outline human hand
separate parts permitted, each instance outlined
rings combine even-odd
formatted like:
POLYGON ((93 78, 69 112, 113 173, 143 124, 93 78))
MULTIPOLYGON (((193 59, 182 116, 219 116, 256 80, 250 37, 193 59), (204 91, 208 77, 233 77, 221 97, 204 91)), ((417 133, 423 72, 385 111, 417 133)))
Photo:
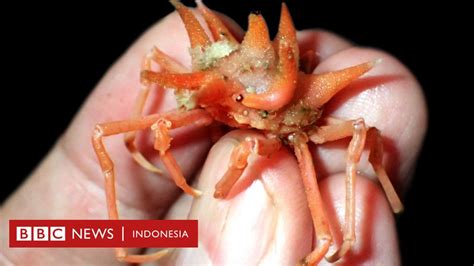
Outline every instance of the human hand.
MULTIPOLYGON (((282 150, 269 160, 258 158, 258 180, 250 182, 256 176, 243 177, 242 187, 249 185, 242 193, 228 200, 212 199, 213 187, 224 170, 236 137, 243 133, 235 133, 224 138, 214 147, 195 185, 206 193, 202 197, 194 200, 186 195, 175 201, 180 192, 168 178, 148 173, 133 162, 125 148, 121 137, 109 138, 106 144, 116 165, 119 206, 121 217, 125 219, 182 218, 189 212, 189 219, 200 219, 200 249, 179 249, 167 259, 198 264, 210 261, 223 264, 252 262, 292 264, 310 252, 313 237, 309 213, 295 160, 288 151, 282 150)), ((94 125, 99 122, 125 119, 129 117, 138 85, 138 73, 142 56, 154 45, 189 66, 187 38, 179 18, 171 14, 143 36, 106 75, 78 114, 68 130, 45 160, 22 187, 3 204, 1 212, 1 228, 5 233, 9 219, 106 219, 106 207, 103 190, 103 181, 89 141, 94 125), (38 209, 33 203, 38 202, 51 207, 38 209)), ((320 72, 338 69, 375 58, 383 58, 384 62, 368 73, 367 77, 378 76, 355 84, 341 93, 330 103, 325 112, 346 119, 363 116, 370 125, 377 126, 392 145, 386 150, 394 165, 389 165, 389 174, 396 179, 395 183, 405 184, 411 170, 426 127, 426 108, 418 85, 406 69, 389 55, 370 49, 352 48, 348 42, 332 34, 319 31, 306 31, 299 34, 301 46, 318 51, 322 62, 315 71, 320 72)), ((366 262, 395 264, 399 261, 393 217, 378 185, 360 177, 357 182, 357 239, 353 252, 343 259, 349 263, 366 262)), ((344 197, 343 174, 345 165, 344 154, 346 145, 340 143, 315 147, 316 169, 321 180, 321 189, 332 224, 335 238, 340 243, 341 236, 339 232, 343 221, 344 197)), ((19 264, 36 263, 116 264, 112 249, 7 249, 7 239, 2 235, 2 249, 6 258, 19 264)), ((194 175, 201 166, 210 145, 207 129, 189 128, 176 131, 173 152, 187 177, 194 175)), ((172 92, 167 91, 160 95, 151 95, 160 98, 150 110, 160 112, 174 108, 172 92)), ((150 157, 157 156, 145 138, 139 147, 150 157)), ((359 168, 364 175, 373 175, 364 156, 359 168)))

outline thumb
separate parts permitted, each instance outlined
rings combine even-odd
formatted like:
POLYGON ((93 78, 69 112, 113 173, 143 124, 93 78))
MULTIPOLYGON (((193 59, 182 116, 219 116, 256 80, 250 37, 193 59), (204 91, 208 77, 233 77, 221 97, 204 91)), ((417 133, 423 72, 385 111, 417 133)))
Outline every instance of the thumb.
POLYGON ((168 218, 183 218, 183 211, 189 211, 188 218, 199 220, 199 247, 195 249, 183 249, 175 250, 173 254, 167 258, 171 265, 191 263, 225 265, 233 264, 244 265, 264 264, 273 265, 292 265, 310 252, 312 241, 312 225, 302 184, 300 180, 298 166, 292 154, 286 149, 282 149, 274 154, 269 158, 251 155, 249 159, 249 165, 226 199, 217 199, 213 197, 215 185, 224 174, 234 147, 249 134, 257 134, 252 131, 239 130, 231 132, 221 139, 212 149, 195 185, 199 189, 203 191, 203 195, 199 198, 194 200, 188 197, 179 200, 170 212, 168 218))
MULTIPOLYGON (((258 134, 253 131, 239 130, 227 134, 214 145, 194 186, 203 191, 203 195, 196 199, 184 195, 173 205, 166 219, 197 219, 199 224, 199 244, 197 249, 176 249, 164 260, 170 265, 206 264, 225 265, 294 265, 311 252, 314 246, 312 221, 297 162, 290 150, 282 148, 269 158, 254 155, 250 155, 248 166, 225 200, 213 198, 215 185, 225 172, 233 150, 245 137, 258 134)), ((357 178, 356 195, 357 216, 356 227, 357 240, 351 253, 343 260, 341 264, 350 265, 365 263, 399 265, 398 250, 393 215, 379 186, 365 177, 357 178)), ((343 173, 325 178, 319 183, 334 241, 331 249, 334 249, 342 237, 341 233, 344 223, 345 192, 343 173)), ((322 260, 323 265, 330 264, 322 260)))

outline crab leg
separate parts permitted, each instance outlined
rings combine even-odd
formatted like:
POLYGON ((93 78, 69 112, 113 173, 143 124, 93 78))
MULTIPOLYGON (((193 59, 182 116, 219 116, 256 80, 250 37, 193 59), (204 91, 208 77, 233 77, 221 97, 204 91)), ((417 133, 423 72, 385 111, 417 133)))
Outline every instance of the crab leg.
POLYGON ((376 128, 372 127, 368 129, 367 138, 367 142, 371 143, 371 147, 370 154, 368 159, 372 166, 384 190, 388 200, 394 213, 399 213, 403 211, 403 205, 394 188, 384 168, 382 163, 383 155, 383 145, 381 136, 380 131, 376 128))
POLYGON ((145 70, 141 74, 141 79, 145 82, 155 83, 165 88, 176 89, 182 89, 190 91, 195 91, 202 88, 206 88, 203 90, 199 90, 197 93, 200 104, 213 103, 213 102, 222 100, 222 97, 227 97, 225 89, 232 89, 228 86, 237 86, 236 83, 227 82, 223 75, 215 71, 203 71, 188 73, 170 73, 156 72, 145 70))
POLYGON ((371 148, 369 157, 369 161, 372 165, 380 181, 390 203, 393 211, 397 213, 403 209, 402 204, 393 187, 382 165, 382 158, 383 152, 380 134, 377 129, 372 127, 367 130, 363 118, 351 121, 346 121, 318 128, 309 138, 318 145, 327 142, 336 140, 351 136, 353 136, 348 148, 348 154, 346 170, 346 203, 344 233, 343 245, 333 254, 326 258, 329 262, 336 262, 348 252, 355 241, 355 181, 357 166, 366 141, 366 139, 371 148))
POLYGON ((232 188, 247 166, 247 162, 249 155, 253 152, 262 156, 268 156, 279 149, 281 146, 281 142, 275 138, 270 139, 261 137, 247 137, 236 146, 233 150, 229 164, 228 169, 220 181, 216 184, 215 189, 214 197, 220 199, 226 198, 231 189, 232 188))
MULTIPOLYGON (((164 114, 156 114, 135 119, 98 124, 95 129, 92 139, 93 147, 98 159, 104 176, 107 206, 109 219, 115 220, 119 219, 117 204, 117 200, 115 188, 115 179, 114 164, 104 146, 103 139, 105 137, 128 132, 146 129, 160 121, 166 121, 171 124, 170 128, 176 128, 191 124, 205 125, 212 122, 212 118, 204 111, 200 109, 196 109, 188 112, 183 113, 176 111, 164 114)), ((167 249, 150 254, 142 255, 128 255, 125 248, 116 248, 116 255, 119 260, 131 263, 141 263, 158 260, 169 252, 167 249)), ((189 187, 182 175, 178 179, 172 172, 180 169, 176 165, 169 170, 176 184, 188 193, 197 196, 199 192, 189 187)), ((164 161, 169 160, 170 157, 169 152, 164 161)), ((168 166, 167 162, 163 163, 168 166)), ((171 140, 168 135, 168 140, 171 140)))
MULTIPOLYGON (((116 200, 115 181, 114 165, 107 152, 103 143, 103 137, 131 131, 147 129, 160 116, 156 115, 146 117, 124 121, 107 123, 97 125, 92 140, 94 149, 99 161, 105 180, 105 186, 107 206, 109 218, 115 220, 119 219, 116 200)), ((144 255, 128 255, 126 249, 122 248, 116 248, 116 257, 121 261, 129 262, 129 263, 150 261, 159 259, 168 253, 168 250, 162 250, 152 254, 144 255)))
MULTIPOLYGON (((283 2, 282 7, 279 29, 275 43, 279 59, 276 73, 273 82, 265 92, 259 94, 251 93, 246 94, 242 102, 246 106, 252 108, 266 110, 277 110, 289 103, 292 99, 297 85, 298 69, 298 55, 299 55, 296 37, 296 32, 289 12, 285 4, 283 2)), ((250 28, 246 35, 250 33, 250 28)))
POLYGON ((333 254, 326 258, 330 262, 335 262, 344 256, 350 249, 355 241, 355 193, 354 195, 355 187, 355 182, 357 167, 357 163, 359 162, 365 143, 367 130, 362 119, 354 121, 353 128, 354 131, 353 136, 348 148, 348 153, 346 169, 346 189, 345 212, 345 222, 343 230, 344 234, 342 246, 333 254))
POLYGON ((162 117, 152 124, 150 128, 154 131, 155 137, 155 141, 154 148, 160 152, 160 158, 170 174, 176 185, 189 195, 195 196, 199 196, 201 192, 189 186, 181 171, 179 166, 169 150, 172 139, 169 134, 169 130, 178 128, 189 125, 207 126, 213 122, 212 117, 205 111, 201 109, 194 109, 194 110, 183 112, 178 111, 162 117))
POLYGON ((201 72, 183 73, 170 73, 156 72, 148 70, 141 71, 141 78, 143 82, 157 83, 161 86, 166 88, 181 89, 195 90, 202 86, 205 81, 210 78, 210 72, 200 71, 201 72))
MULTIPOLYGON (((167 130, 194 124, 200 126, 209 125, 213 120, 211 116, 205 111, 201 109, 195 109, 187 112, 173 111, 168 113, 151 115, 135 119, 112 122, 100 124, 96 126, 92 140, 94 149, 99 160, 106 182, 107 195, 109 210, 109 215, 112 219, 118 217, 115 201, 115 196, 114 185, 115 175, 113 169, 113 163, 108 154, 103 143, 103 137, 111 136, 117 134, 146 129, 151 127, 154 132, 157 139, 155 143, 155 148, 160 151, 160 155, 167 153, 172 139, 169 135, 167 130), (166 127, 160 126, 164 123, 166 127)), ((178 186, 183 187, 183 181, 173 175, 173 179, 178 183, 178 186)), ((170 172, 176 171, 176 167, 173 167, 170 172)), ((169 161, 169 155, 164 159, 169 161)), ((171 165, 166 163, 164 165, 171 165)))
MULTIPOLYGON (((374 127, 368 127, 366 145, 370 147, 369 160, 380 182, 394 213, 400 213, 403 209, 403 205, 394 188, 382 164, 383 154, 383 145, 380 131, 374 127)), ((330 125, 320 127, 309 136, 312 141, 317 144, 320 144, 337 140, 352 136, 354 133, 354 120, 346 121, 331 119, 330 125)), ((362 124, 365 121, 361 120, 362 124)))
POLYGON ((316 235, 317 242, 316 247, 310 254, 303 258, 300 264, 305 265, 314 265, 321 261, 327 252, 332 241, 332 237, 330 231, 327 218, 318 185, 315 171, 311 154, 308 148, 306 135, 301 135, 294 138, 294 148, 301 173, 309 207, 311 214, 316 235))
POLYGON ((237 45, 238 43, 237 41, 229 30, 215 13, 204 5, 201 0, 196 0, 197 5, 200 12, 203 16, 212 34, 215 41, 226 40, 237 45))
POLYGON ((349 121, 335 119, 330 117, 327 122, 329 125, 322 126, 318 127, 314 130, 309 132, 309 136, 310 140, 316 144, 321 144, 353 136, 354 120, 347 120, 349 121))
MULTIPOLYGON (((186 71, 186 68, 177 62, 172 59, 157 48, 155 47, 144 57, 142 65, 142 70, 151 70, 151 61, 154 61, 160 65, 165 71, 182 73, 186 71)), ((127 148, 136 162, 144 168, 150 171, 155 173, 162 174, 162 170, 156 167, 146 159, 142 153, 137 149, 135 142, 137 131, 133 131, 125 134, 124 137, 124 141, 127 148)), ((139 94, 136 99, 132 113, 131 119, 136 119, 142 115, 145 104, 148 97, 151 85, 149 82, 143 82, 139 94)))
POLYGON ((106 195, 109 215, 109 219, 118 219, 118 213, 116 205, 115 180, 114 165, 103 143, 103 137, 114 135, 131 131, 144 130, 153 124, 159 117, 159 115, 153 115, 137 119, 99 124, 95 128, 92 140, 93 146, 101 167, 105 180, 106 195))
MULTIPOLYGON (((147 55, 146 59, 147 61, 151 60, 155 62, 161 66, 165 72, 184 73, 188 72, 189 70, 185 67, 167 55, 158 48, 157 47, 153 47, 152 51, 147 55)), ((148 65, 144 67, 141 70, 150 69, 150 65, 148 65)))
POLYGON ((151 127, 155 134, 155 149, 160 152, 160 158, 178 187, 179 187, 185 192, 193 196, 199 196, 201 192, 190 187, 187 183, 175 159, 169 150, 172 139, 169 134, 169 130, 191 124, 199 125, 203 126, 211 124, 213 120, 206 112, 200 109, 196 109, 185 113, 177 113, 174 117, 170 116, 158 119, 151 127))

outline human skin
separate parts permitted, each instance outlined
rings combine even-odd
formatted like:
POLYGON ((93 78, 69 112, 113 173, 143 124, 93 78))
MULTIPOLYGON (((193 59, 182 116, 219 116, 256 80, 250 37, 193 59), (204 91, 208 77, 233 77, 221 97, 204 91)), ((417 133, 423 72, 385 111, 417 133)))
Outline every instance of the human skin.
MULTIPOLYGON (((254 264, 292 265, 310 252, 314 237, 311 220, 297 164, 291 149, 284 148, 268 159, 252 156, 250 166, 229 199, 219 200, 212 198, 214 186, 226 169, 226 163, 239 138, 255 132, 236 131, 220 139, 208 154, 211 143, 208 128, 184 128, 173 132, 172 150, 186 177, 195 177, 193 185, 205 193, 198 200, 182 194, 166 174, 161 177, 146 171, 134 162, 125 147, 122 136, 108 137, 105 143, 116 166, 118 203, 120 216, 125 219, 187 218, 199 220, 199 249, 176 249, 164 262, 171 264, 179 263, 254 264)), ((67 130, 41 163, 21 187, 2 204, 0 212, 0 232, 8 232, 8 219, 107 219, 107 214, 102 176, 90 140, 95 123, 127 119, 130 115, 139 86, 139 73, 142 56, 155 45, 184 65, 191 65, 188 50, 189 42, 181 20, 176 13, 172 13, 154 26, 135 42, 106 74, 83 105, 67 130)), ((386 161, 389 175, 401 191, 408 183, 426 130, 427 112, 421 89, 406 67, 389 54, 375 49, 357 47, 337 35, 319 30, 307 30, 297 33, 301 50, 315 50, 321 62, 315 70, 316 73, 334 70, 379 58, 384 60, 363 77, 337 95, 326 107, 324 114, 344 119, 364 118, 368 125, 379 127, 386 141, 386 161)), ((364 153, 359 166, 360 176, 356 183, 356 240, 353 250, 343 259, 343 263, 396 265, 400 263, 394 217, 364 153)), ((341 226, 344 222, 344 180, 346 140, 312 147, 317 175, 336 244, 342 243, 341 226)), ((67 264, 118 264, 112 249, 10 249, 6 234, 1 234, 0 263, 47 265, 60 262, 67 264)), ((173 91, 155 91, 150 98, 149 112, 161 112, 173 109, 175 104, 173 91)), ((149 138, 141 136, 138 147, 162 168, 149 138)), ((129 250, 134 254, 140 250, 129 250)))

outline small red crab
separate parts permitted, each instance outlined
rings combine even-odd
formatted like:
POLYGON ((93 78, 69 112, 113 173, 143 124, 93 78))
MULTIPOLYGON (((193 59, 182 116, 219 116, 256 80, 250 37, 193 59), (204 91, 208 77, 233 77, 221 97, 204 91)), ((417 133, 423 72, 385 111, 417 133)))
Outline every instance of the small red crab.
MULTIPOLYGON (((252 153, 267 157, 280 149, 283 144, 293 148, 298 161, 317 238, 316 248, 300 262, 312 265, 319 262, 323 257, 332 262, 341 258, 351 247, 355 240, 355 209, 354 180, 362 151, 366 143, 371 145, 369 159, 380 181, 394 212, 400 212, 403 207, 382 165, 383 149, 379 129, 366 126, 363 119, 344 121, 329 117, 321 118, 323 106, 336 94, 377 64, 377 60, 336 71, 322 74, 311 74, 315 63, 314 53, 306 53, 300 57, 294 25, 286 5, 282 4, 280 22, 277 36, 271 42, 265 21, 261 15, 253 14, 249 15, 249 28, 240 44, 219 18, 198 0, 198 8, 207 23, 212 34, 212 38, 207 35, 191 11, 178 1, 171 1, 184 22, 191 43, 192 71, 178 63, 155 47, 144 59, 141 72, 142 90, 136 101, 133 118, 129 120, 97 124, 93 137, 93 145, 105 177, 108 209, 110 219, 118 219, 113 164, 103 144, 103 137, 127 132, 125 142, 133 157, 144 168, 157 173, 162 171, 150 163, 137 149, 134 143, 136 131, 151 128, 155 137, 154 149, 158 150, 162 161, 177 185, 185 192, 196 197, 202 193, 189 186, 169 149, 171 144, 170 130, 192 124, 207 126, 217 122, 233 128, 252 128, 262 131, 264 135, 259 137, 247 137, 234 149, 227 171, 216 185, 214 197, 223 200, 246 168, 248 156, 252 153), (340 139, 352 136, 348 149, 346 173, 346 208, 343 245, 334 253, 326 256, 332 239, 319 190, 312 158, 308 146, 308 142, 320 144, 340 139), (142 111, 152 84, 168 89, 174 89, 179 108, 167 113, 143 116, 142 111), (152 62, 158 63, 165 71, 155 72, 151 70, 152 62)), ((128 262, 145 262, 158 259, 167 254, 167 249, 146 255, 130 255, 122 248, 117 248, 118 259, 128 262)))

